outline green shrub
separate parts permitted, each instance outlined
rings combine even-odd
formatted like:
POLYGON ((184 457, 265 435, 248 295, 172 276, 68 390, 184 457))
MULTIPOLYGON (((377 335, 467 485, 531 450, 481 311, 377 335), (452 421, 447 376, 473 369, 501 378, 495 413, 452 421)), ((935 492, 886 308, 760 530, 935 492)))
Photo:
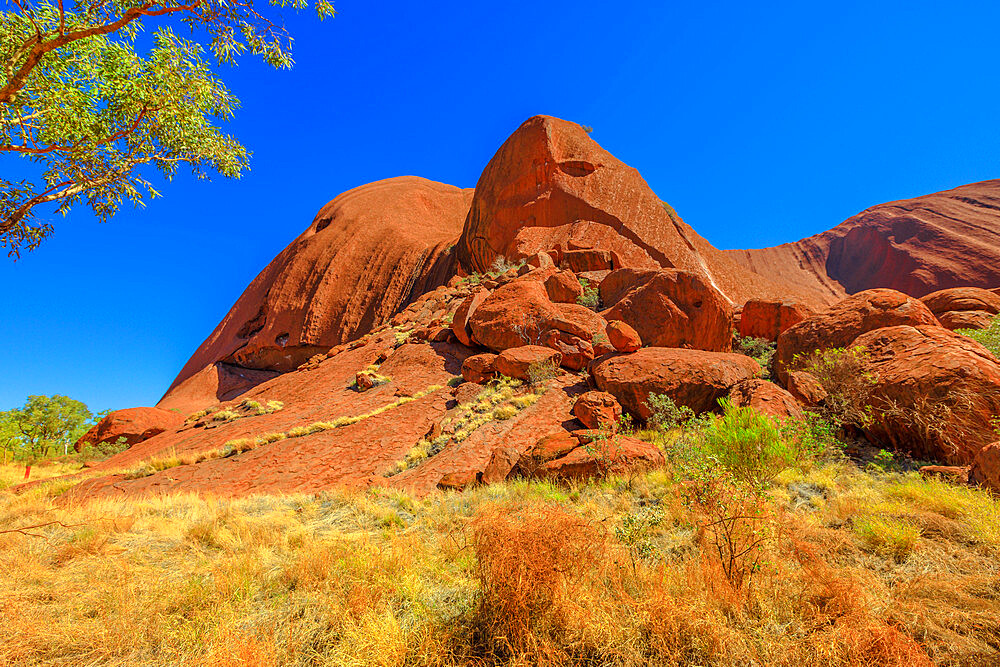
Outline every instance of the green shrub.
POLYGON ((776 421, 753 408, 733 406, 726 398, 719 401, 724 413, 707 422, 702 431, 703 446, 706 453, 720 463, 738 480, 756 487, 766 487, 776 474, 796 463, 802 453, 799 447, 800 443, 795 438, 787 438, 781 427, 776 421))
POLYGON ((769 341, 765 339, 748 336, 744 337, 734 331, 733 338, 734 352, 748 356, 756 360, 761 367, 762 371, 762 377, 769 378, 772 359, 776 349, 776 343, 769 341))
POLYGON ((647 420, 648 426, 667 430, 682 427, 696 416, 693 410, 687 406, 678 406, 673 399, 666 395, 653 393, 649 395, 646 404, 652 414, 647 420))
POLYGON ((964 329, 957 330, 957 332, 970 338, 978 342, 985 347, 995 356, 1000 358, 1000 314, 992 318, 989 328, 984 330, 964 329))
POLYGON ((871 424, 875 416, 872 404, 874 386, 878 377, 868 370, 868 351, 861 346, 850 348, 832 348, 794 357, 790 368, 807 372, 815 378, 827 395, 819 409, 822 415, 838 428, 851 427, 863 428, 871 424))
POLYGON ((583 289, 583 293, 577 299, 577 303, 591 309, 596 311, 600 309, 601 303, 599 291, 597 286, 593 285, 585 278, 582 277, 578 279, 583 289))

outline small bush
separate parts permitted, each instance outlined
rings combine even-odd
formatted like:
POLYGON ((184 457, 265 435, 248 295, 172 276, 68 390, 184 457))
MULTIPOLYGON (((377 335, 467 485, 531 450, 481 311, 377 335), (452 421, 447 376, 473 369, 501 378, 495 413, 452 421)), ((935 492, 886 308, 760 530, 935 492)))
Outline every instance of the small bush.
POLYGON ((957 332, 970 338, 978 342, 985 347, 995 356, 1000 358, 1000 314, 992 318, 989 328, 984 330, 964 329, 957 330, 957 332))
POLYGON ((512 418, 518 414, 518 410, 514 405, 507 404, 497 408, 493 411, 492 416, 494 420, 506 420, 512 418))
POLYGON ((577 303, 595 311, 600 310, 601 302, 599 291, 597 286, 592 284, 585 278, 580 277, 579 281, 583 289, 583 293, 577 299, 577 303))
POLYGON ((646 421, 649 426, 668 430, 681 427, 696 416, 694 412, 690 407, 676 404, 674 400, 667 395, 654 393, 649 395, 646 404, 652 414, 646 421))
POLYGON ((760 338, 750 337, 752 336, 743 337, 734 331, 733 336, 734 352, 753 358, 761 366, 762 372, 762 377, 766 378, 770 377, 771 362, 776 349, 776 343, 760 338))
POLYGON ((222 410, 215 413, 211 416, 212 421, 223 422, 234 420, 239 418, 240 414, 232 410, 222 410))
POLYGON ((724 398, 721 402, 723 414, 708 422, 701 432, 706 453, 723 465, 737 480, 758 488, 766 487, 776 474, 796 463, 802 453, 796 440, 785 437, 781 427, 769 417, 750 407, 736 407, 724 398))
POLYGON ((559 367, 552 359, 547 361, 536 363, 530 365, 527 372, 528 378, 528 383, 533 386, 541 384, 558 376, 560 372, 559 367))
POLYGON ((827 394, 820 409, 821 414, 839 428, 853 427, 864 428, 870 425, 874 418, 872 399, 874 386, 878 378, 867 369, 868 352, 863 347, 821 349, 807 355, 796 355, 792 364, 793 369, 805 371, 815 378, 827 394))

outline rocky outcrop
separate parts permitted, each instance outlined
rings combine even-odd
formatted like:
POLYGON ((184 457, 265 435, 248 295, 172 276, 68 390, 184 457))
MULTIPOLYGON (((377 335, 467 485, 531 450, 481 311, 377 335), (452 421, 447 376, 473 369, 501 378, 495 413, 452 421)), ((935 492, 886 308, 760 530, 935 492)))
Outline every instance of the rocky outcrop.
POLYGON ((877 409, 877 417, 865 432, 877 442, 888 443, 913 454, 954 464, 969 464, 982 448, 997 437, 990 420, 1000 413, 1000 361, 979 344, 969 338, 937 326, 893 326, 872 331, 858 337, 853 343, 867 350, 865 371, 874 381, 870 402, 877 409))
POLYGON ((963 329, 988 329, 993 316, 1000 313, 1000 295, 988 290, 972 287, 963 287, 940 290, 924 296, 921 300, 938 318, 942 326, 952 330, 963 329))
POLYGON ((758 375, 761 367, 752 358, 737 354, 673 348, 645 347, 632 354, 614 356, 597 361, 591 365, 590 372, 598 388, 613 395, 625 409, 646 420, 652 413, 647 403, 650 394, 665 394, 680 405, 686 405, 698 413, 717 409, 717 399, 727 396, 731 387, 741 381, 758 375))
POLYGON ((88 445, 96 445, 102 443, 117 443, 121 437, 129 447, 166 431, 176 429, 184 423, 185 416, 174 412, 153 407, 138 407, 114 411, 106 415, 74 444, 74 449, 78 452, 88 445))
POLYGON ((671 269, 653 270, 619 269, 611 273, 602 281, 600 289, 602 299, 609 308, 602 313, 606 320, 619 320, 631 326, 639 335, 644 345, 659 347, 682 347, 715 351, 726 351, 732 348, 733 308, 725 296, 696 274, 671 269))
POLYGON ((877 205, 845 221, 831 230, 796 242, 765 249, 727 251, 730 257, 749 270, 809 293, 806 303, 832 303, 854 293, 874 288, 890 288, 917 297, 946 288, 968 286, 995 288, 1000 282, 1000 180, 988 180, 920 197, 877 205))
POLYGON ((775 371, 782 380, 787 379, 787 373, 796 355, 806 355, 818 350, 849 346, 860 334, 880 328, 901 325, 938 325, 938 321, 927 307, 918 300, 896 291, 887 289, 874 289, 862 292, 845 299, 833 306, 789 328, 778 337, 774 363, 775 371))
MULTIPOLYGON (((160 405, 171 405, 175 390, 191 377, 219 362, 238 368, 286 372, 339 343, 353 340, 384 323, 416 297, 447 281, 453 268, 448 248, 460 235, 473 192, 420 178, 408 176, 374 182, 341 194, 321 209, 310 226, 257 276, 208 339, 197 350, 171 385, 160 405)), ((221 401, 223 396, 207 394, 199 398, 202 406, 221 401)), ((190 388, 184 392, 187 403, 195 402, 190 388)))
POLYGON ((758 338, 770 341, 776 341, 779 335, 792 326, 806 319, 815 314, 813 309, 804 304, 786 301, 774 300, 753 299, 745 303, 741 311, 737 330, 741 336, 758 338))
POLYGON ((802 417, 803 412, 798 402, 791 393, 771 382, 756 378, 741 381, 733 386, 730 391, 729 398, 733 405, 739 407, 751 407, 764 414, 781 419, 802 417))
POLYGON ((561 364, 561 354, 551 348, 533 345, 520 346, 522 347, 509 348, 500 353, 495 360, 493 366, 497 373, 512 378, 532 382, 544 374, 552 375, 561 364))
POLYGON ((520 126, 497 151, 480 176, 458 248, 458 259, 465 272, 485 271, 500 256, 512 261, 555 249, 561 265, 577 273, 623 268, 673 268, 696 274, 736 304, 758 296, 782 298, 799 291, 793 286, 781 285, 745 269, 730 256, 712 246, 659 200, 635 169, 627 166, 596 143, 578 124, 546 116, 534 116, 520 126))

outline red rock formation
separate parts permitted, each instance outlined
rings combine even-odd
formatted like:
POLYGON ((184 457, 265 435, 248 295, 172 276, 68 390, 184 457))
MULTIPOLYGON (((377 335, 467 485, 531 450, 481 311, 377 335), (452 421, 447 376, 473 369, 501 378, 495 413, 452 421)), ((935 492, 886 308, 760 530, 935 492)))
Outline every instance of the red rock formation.
POLYGON ((924 296, 921 300, 938 318, 942 326, 951 330, 964 329, 989 329, 993 316, 1000 312, 1000 295, 985 289, 970 287, 942 289, 924 296))
POLYGON ((595 361, 589 370, 598 388, 615 396, 624 408, 644 419, 652 414, 646 402, 651 393, 665 394, 681 405, 685 405, 698 412, 716 410, 717 399, 727 396, 731 387, 740 381, 756 376, 760 371, 760 366, 751 358, 738 354, 671 348, 647 347, 633 353, 595 361))
POLYGON ((785 301, 753 299, 745 303, 741 312, 737 330, 741 336, 759 338, 771 341, 776 341, 778 336, 788 328, 815 314, 813 309, 803 304, 785 301))
POLYGON ((561 354, 551 348, 533 345, 526 345, 519 347, 506 349, 498 355, 494 362, 494 367, 497 373, 512 378, 528 381, 534 381, 539 374, 547 370, 554 371, 558 368, 561 362, 561 354))
POLYGON ((976 454, 969 471, 969 482, 990 490, 995 494, 1000 494, 1000 442, 994 442, 984 447, 976 454))
POLYGON ((781 299, 799 291, 792 285, 778 285, 763 276, 749 272, 722 251, 717 250, 660 201, 635 169, 627 166, 597 144, 579 125, 547 116, 536 116, 523 123, 503 144, 481 174, 458 248, 459 261, 466 272, 485 271, 498 256, 516 260, 557 248, 558 263, 578 272, 627 267, 656 269, 675 268, 698 274, 734 302, 742 303, 751 297, 768 296, 781 299))
POLYGON ((938 321, 927 307, 920 301, 890 289, 873 289, 856 294, 817 314, 789 328, 778 337, 774 363, 776 373, 783 381, 787 376, 786 372, 796 355, 812 353, 817 350, 849 346, 858 336, 868 331, 898 325, 938 325, 938 321))
POLYGON ((808 292, 812 296, 805 303, 831 303, 856 292, 874 288, 890 288, 918 297, 946 288, 964 286, 992 288, 1000 284, 1000 180, 989 180, 920 197, 877 205, 845 221, 831 230, 796 242, 765 249, 727 251, 729 255, 747 269, 808 292))
POLYGON ((461 371, 463 379, 467 382, 481 384, 493 378, 496 374, 495 363, 497 355, 490 353, 474 354, 466 358, 462 364, 461 371))
POLYGON ((587 429, 605 429, 616 430, 619 419, 622 415, 622 409, 616 398, 607 392, 595 391, 589 391, 579 396, 573 406, 573 414, 587 429))
POLYGON ((582 295, 583 289, 579 281, 571 271, 558 271, 545 280, 544 285, 551 301, 558 303, 576 303, 578 298, 582 295))
POLYGON ((611 344, 617 351, 628 353, 636 351, 642 347, 642 342, 641 338, 634 328, 624 322, 617 320, 610 320, 606 328, 606 334, 611 344))
POLYGON ((661 466, 665 463, 663 454, 654 444, 618 434, 607 439, 602 439, 585 446, 579 446, 563 456, 540 465, 535 471, 533 476, 545 479, 582 480, 620 473, 630 470, 642 470, 661 466))
POLYGON ((733 386, 729 395, 730 400, 734 406, 741 407, 745 406, 754 408, 764 414, 782 419, 792 417, 802 417, 802 409, 791 393, 772 383, 762 379, 755 378, 742 381, 733 386))
POLYGON ((732 307, 724 295, 703 280, 699 275, 671 269, 655 270, 620 269, 609 274, 601 284, 602 299, 609 308, 603 312, 605 319, 623 321, 637 331, 644 345, 659 347, 685 347, 715 351, 729 351, 732 343, 732 307))
POLYGON ((976 341, 938 326, 893 326, 872 331, 858 337, 853 344, 864 346, 868 352, 866 372, 876 380, 871 401, 879 416, 865 431, 878 442, 889 443, 920 457, 928 457, 954 464, 970 464, 980 449, 997 437, 990 420, 1000 413, 1000 362, 976 341))
POLYGON ((951 311, 941 314, 938 318, 941 325, 949 330, 972 329, 984 330, 990 328, 993 319, 995 315, 985 311, 951 311))
POLYGON ((114 411, 106 415, 74 444, 74 449, 78 452, 86 446, 102 443, 114 443, 124 436, 127 445, 131 446, 166 431, 176 429, 184 423, 185 416, 174 412, 153 407, 139 407, 114 411))
MULTIPOLYGON (((368 184, 341 194, 320 210, 312 224, 257 276, 220 324, 186 364, 161 401, 161 406, 171 405, 174 391, 189 378, 220 361, 241 368, 286 372, 292 370, 312 356, 342 342, 352 340, 382 324, 417 297, 448 280, 452 266, 448 248, 460 234, 473 192, 415 177, 401 177, 368 184)), ((205 394, 199 401, 205 406, 222 399, 219 394, 205 394)), ((186 403, 196 402, 192 391, 184 391, 186 403)))

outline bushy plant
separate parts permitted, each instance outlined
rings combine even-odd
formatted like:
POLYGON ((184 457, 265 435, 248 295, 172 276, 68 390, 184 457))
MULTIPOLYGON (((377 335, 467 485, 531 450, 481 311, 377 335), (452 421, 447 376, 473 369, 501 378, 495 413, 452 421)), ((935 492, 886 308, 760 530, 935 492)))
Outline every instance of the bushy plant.
POLYGON ((652 414, 647 420, 647 424, 653 428, 670 429, 681 427, 696 416, 694 412, 690 407, 683 405, 678 405, 669 395, 652 393, 646 400, 646 404, 652 414))
POLYGON ((978 342, 985 347, 995 356, 1000 358, 1000 315, 992 317, 989 327, 985 330, 965 329, 958 329, 957 333, 964 335, 978 342))
POLYGON ((794 357, 791 368, 807 372, 816 379, 826 396, 818 409, 823 416, 839 428, 851 427, 864 428, 871 424, 875 416, 872 400, 874 387, 878 377, 868 369, 869 352, 864 348, 857 346, 850 348, 832 348, 794 357))
POLYGON ((753 358, 761 366, 762 372, 762 377, 769 378, 772 361, 776 348, 776 343, 760 338, 749 336, 740 336, 738 332, 733 332, 733 342, 734 352, 753 358))
POLYGON ((583 293, 577 299, 577 303, 591 309, 596 311, 600 309, 601 303, 599 291, 597 286, 592 284, 586 278, 580 277, 579 281, 583 289, 583 293))
POLYGON ((541 384, 559 375, 559 366, 552 359, 536 363, 529 365, 527 372, 529 384, 533 386, 541 384))
POLYGON ((794 438, 788 438, 780 425, 774 420, 751 407, 736 407, 724 398, 720 403, 723 410, 722 414, 707 422, 701 430, 701 436, 705 452, 720 463, 737 480, 758 488, 766 486, 782 470, 795 464, 802 454, 799 441, 794 438))

